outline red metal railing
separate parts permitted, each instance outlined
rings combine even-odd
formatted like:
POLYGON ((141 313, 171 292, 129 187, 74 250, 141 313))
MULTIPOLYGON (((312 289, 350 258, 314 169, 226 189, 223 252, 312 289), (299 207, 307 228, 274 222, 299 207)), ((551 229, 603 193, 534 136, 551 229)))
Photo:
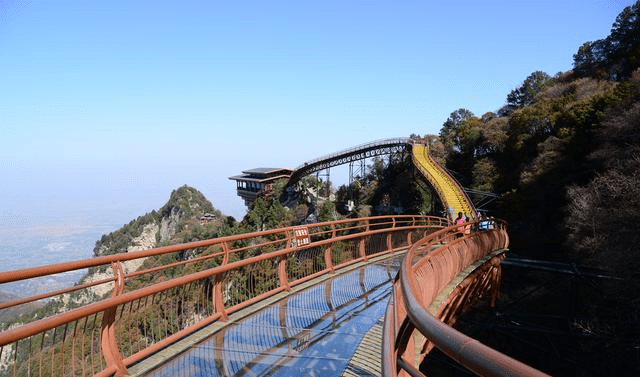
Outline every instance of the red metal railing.
POLYGON ((418 367, 434 346, 457 362, 478 375, 487 376, 545 376, 545 374, 486 346, 450 327, 463 309, 487 293, 492 293, 492 305, 495 301, 500 283, 500 262, 508 245, 508 237, 505 222, 491 220, 447 227, 430 235, 412 245, 403 261, 398 278, 394 284, 394 291, 385 316, 382 363, 384 376, 425 376, 418 367), (482 229, 462 235, 459 228, 482 229), (461 281, 452 283, 452 279, 466 277, 461 281))
POLYGON ((94 258, 85 260, 0 273, 0 290, 3 284, 89 268, 93 278, 73 287, 0 303, 0 311, 18 309, 23 305, 44 300, 50 303, 33 317, 22 316, 19 322, 0 332, 0 373, 12 376, 51 376, 124 375, 130 366, 183 337, 213 322, 226 319, 229 314, 303 282, 371 257, 406 249, 416 240, 446 226, 446 219, 418 216, 384 216, 322 223, 233 236, 94 258))

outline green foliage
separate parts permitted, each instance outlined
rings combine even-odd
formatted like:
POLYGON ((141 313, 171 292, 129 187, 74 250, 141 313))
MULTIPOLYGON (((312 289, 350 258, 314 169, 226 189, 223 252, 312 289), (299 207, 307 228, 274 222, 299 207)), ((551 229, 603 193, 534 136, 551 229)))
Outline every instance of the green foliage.
POLYGON ((512 109, 520 108, 532 104, 536 95, 542 91, 553 82, 552 78, 547 73, 540 71, 535 71, 527 77, 521 86, 511 91, 507 97, 507 105, 512 109))
POLYGON ((281 223, 285 210, 280 204, 279 201, 267 200, 261 197, 255 200, 245 218, 248 223, 254 226, 254 231, 262 231, 268 229, 277 227, 277 225, 281 223))
POLYGON ((504 117, 483 117, 482 121, 484 125, 482 128, 483 142, 482 148, 484 153, 482 155, 489 155, 503 151, 508 138, 508 120, 504 117))
POLYGON ((169 200, 159 211, 161 217, 168 217, 177 210, 180 213, 182 217, 187 218, 199 217, 206 213, 214 214, 218 217, 223 216, 220 212, 214 208, 210 201, 207 200, 202 193, 195 189, 185 185, 172 192, 169 200))
POLYGON ((384 160, 378 157, 374 157, 371 164, 367 168, 368 173, 367 178, 368 181, 378 181, 382 180, 385 172, 385 167, 384 160))
MULTIPOLYGON (((173 222, 173 231, 180 234, 185 227, 191 224, 205 214, 212 214, 218 219, 222 218, 222 213, 214 208, 211 203, 197 190, 185 185, 172 192, 169 201, 158 211, 153 211, 137 218, 114 232, 104 235, 95 245, 94 256, 109 255, 126 252, 129 246, 135 246, 133 241, 142 234, 146 226, 155 225, 159 227, 162 221, 169 223, 173 222)), ((203 239, 197 237, 207 237, 206 231, 193 229, 191 231, 195 233, 191 239, 203 239)), ((159 231, 155 234, 156 245, 160 244, 162 237, 159 231)), ((183 235, 183 239, 190 238, 183 235)), ((216 233, 208 231, 211 235, 216 233)), ((170 238, 174 234, 169 234, 170 238)))
MULTIPOLYGON (((640 258, 636 248, 640 240, 640 137, 640 89, 636 91, 615 108, 614 115, 606 117, 597 133, 598 144, 588 157, 596 173, 582 184, 575 184, 567 187, 568 207, 564 223, 567 236, 564 244, 572 261, 578 264, 594 266, 617 278, 602 280, 602 294, 589 296, 594 305, 592 324, 597 328, 607 327, 612 339, 601 350, 613 364, 630 371, 627 375, 638 375, 640 371, 635 355, 640 343, 640 323, 637 319, 640 308, 637 293, 640 289, 640 258)), ((599 375, 609 373, 603 369, 599 375)))
MULTIPOLYGON (((569 245, 581 259, 598 258, 603 265, 611 266, 613 260, 640 263, 628 258, 626 252, 634 247, 638 232, 640 199, 640 178, 640 131, 638 127, 640 123, 640 89, 634 96, 636 101, 629 100, 619 108, 620 113, 607 119, 596 133, 600 141, 597 148, 588 156, 590 160, 597 162, 598 172, 587 184, 580 186, 573 186, 568 189, 570 202, 569 213, 566 223, 570 232, 569 245), (605 255, 602 250, 608 250, 605 255)), ((618 263, 613 263, 614 268, 629 267, 627 262, 624 267, 618 263)), ((627 275, 633 272, 627 270, 627 275)))
POLYGON ((617 17, 612 27, 610 35, 604 39, 583 43, 573 57, 574 71, 581 76, 589 76, 600 79, 607 78, 617 80, 623 80, 629 78, 634 70, 640 67, 640 0, 625 8, 617 17))
POLYGON ((419 204, 416 213, 420 215, 429 215, 437 212, 436 210, 432 191, 423 186, 419 184, 416 184, 416 191, 419 196, 419 204))
POLYGON ((320 206, 318 211, 317 218, 319 222, 331 221, 336 219, 336 209, 335 204, 331 201, 324 201, 320 206))
POLYGON ((471 111, 463 108, 460 108, 450 114, 449 118, 444 123, 440 132, 440 138, 445 150, 449 151, 453 150, 458 152, 462 150, 463 139, 465 138, 463 133, 462 124, 468 119, 474 116, 471 111))
POLYGON ((413 165, 409 156, 404 156, 403 158, 391 159, 390 163, 387 167, 382 164, 378 167, 378 171, 375 181, 370 181, 361 191, 360 203, 363 205, 369 205, 369 208, 362 207, 357 210, 361 215, 365 213, 376 214, 389 214, 393 213, 398 214, 403 213, 414 214, 433 208, 430 192, 426 189, 419 190, 413 165))
POLYGON ((486 157, 476 161, 474 165, 473 172, 473 182, 471 187, 476 190, 488 192, 493 192, 495 188, 495 183, 498 175, 498 171, 496 165, 492 159, 486 157))
POLYGON ((103 235, 99 241, 97 241, 93 252, 95 256, 110 255, 118 253, 127 252, 127 247, 131 245, 134 238, 139 237, 142 233, 145 225, 156 223, 159 219, 160 215, 155 210, 151 212, 139 217, 115 231, 111 233, 103 235))
POLYGON ((292 216, 280 202, 279 199, 286 184, 286 180, 280 180, 273 184, 273 192, 266 196, 260 196, 254 201, 250 209, 244 217, 243 224, 250 227, 254 231, 259 231, 276 228, 290 224, 292 216))
MULTIPOLYGON (((525 248, 534 255, 550 256, 563 252, 561 247, 563 234, 560 226, 565 216, 563 209, 567 207, 566 186, 582 185, 594 176, 596 170, 593 161, 588 158, 589 154, 601 144, 600 130, 608 119, 637 92, 640 73, 625 72, 628 68, 615 64, 607 68, 617 70, 616 79, 621 80, 620 72, 637 79, 617 82, 582 76, 581 72, 560 74, 553 78, 543 72, 537 71, 528 76, 521 86, 509 93, 506 106, 495 113, 485 113, 480 119, 464 108, 455 111, 443 124, 440 136, 446 152, 446 165, 464 186, 484 191, 490 191, 502 195, 501 200, 488 208, 492 213, 509 221, 513 246, 525 248)), ((618 17, 609 42, 629 38, 636 25, 639 2, 618 17)), ((613 55, 603 53, 600 45, 587 44, 581 48, 582 52, 595 47, 598 54, 594 59, 608 59, 613 55)))

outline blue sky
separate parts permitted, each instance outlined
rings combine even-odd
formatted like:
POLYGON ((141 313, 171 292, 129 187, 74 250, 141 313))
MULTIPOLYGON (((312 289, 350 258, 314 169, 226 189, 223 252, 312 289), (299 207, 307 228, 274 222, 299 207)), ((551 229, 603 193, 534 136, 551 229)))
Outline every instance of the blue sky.
POLYGON ((0 205, 2 209, 1 225, 50 211, 105 210, 120 212, 122 223, 164 204, 172 190, 186 183, 199 189, 221 210, 240 219, 245 209, 228 177, 254 167, 294 167, 319 156, 378 139, 422 134, 437 134, 450 112, 464 106, 478 115, 501 108, 509 91, 521 84, 528 74, 539 69, 551 74, 571 69, 572 56, 583 42, 607 37, 617 14, 633 1, 593 0, 442 1, 435 5, 425 1, 213 1, 209 2, 117 1, 0 1, 0 205))

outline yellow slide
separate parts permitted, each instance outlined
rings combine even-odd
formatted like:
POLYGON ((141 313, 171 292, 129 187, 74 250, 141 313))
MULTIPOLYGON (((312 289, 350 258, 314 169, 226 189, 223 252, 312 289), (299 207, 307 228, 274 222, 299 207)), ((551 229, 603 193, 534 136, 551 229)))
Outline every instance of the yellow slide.
POLYGON ((418 144, 413 144, 413 161, 415 165, 427 179, 435 189, 441 200, 447 212, 451 214, 452 218, 456 218, 458 213, 461 212, 465 215, 473 218, 477 218, 477 214, 473 205, 456 180, 452 177, 436 162, 429 156, 428 150, 424 145, 418 144))

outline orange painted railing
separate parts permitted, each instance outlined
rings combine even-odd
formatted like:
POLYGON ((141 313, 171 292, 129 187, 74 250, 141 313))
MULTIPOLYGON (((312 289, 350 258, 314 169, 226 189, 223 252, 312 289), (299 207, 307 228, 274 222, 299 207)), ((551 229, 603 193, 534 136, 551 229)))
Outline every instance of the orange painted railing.
POLYGON ((448 227, 430 235, 412 245, 403 261, 385 317, 383 341, 383 373, 384 377, 399 376, 425 376, 419 367, 431 350, 435 347, 466 368, 480 376, 545 376, 545 374, 480 343, 450 327, 462 310, 488 293, 492 293, 491 304, 495 303, 500 283, 500 263, 508 246, 508 238, 505 222, 491 220, 448 227), (460 231, 460 227, 470 229, 468 235, 460 231))
POLYGON ((372 257, 407 249, 415 241, 447 225, 443 218, 419 216, 386 216, 329 222, 226 237, 94 258, 85 260, 0 273, 0 290, 3 284, 89 268, 92 277, 73 287, 1 303, 0 310, 16 310, 26 304, 46 301, 50 304, 32 317, 21 316, 20 321, 0 332, 0 374, 12 376, 89 376, 126 375, 127 368, 172 343, 216 321, 224 321, 230 314, 298 284, 372 257))

